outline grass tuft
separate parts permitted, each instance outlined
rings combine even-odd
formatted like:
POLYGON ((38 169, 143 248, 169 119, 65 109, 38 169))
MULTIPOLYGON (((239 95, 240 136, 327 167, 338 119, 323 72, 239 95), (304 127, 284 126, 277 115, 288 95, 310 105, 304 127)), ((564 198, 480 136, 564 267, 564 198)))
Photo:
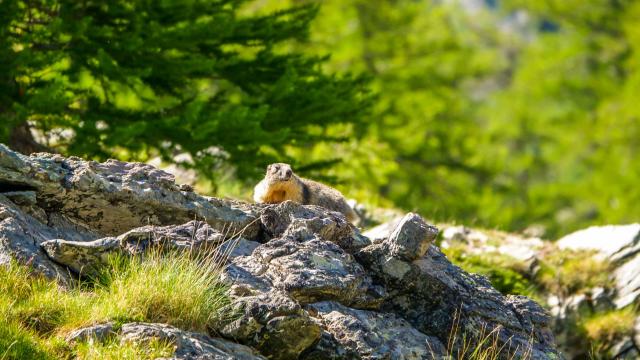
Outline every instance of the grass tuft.
POLYGON ((157 344, 143 349, 133 345, 121 347, 113 343, 103 344, 81 344, 74 350, 67 345, 63 338, 72 330, 84 326, 113 320, 118 324, 135 321, 166 323, 187 330, 203 332, 215 330, 215 325, 229 318, 227 310, 230 301, 227 295, 227 288, 220 280, 223 263, 221 256, 195 258, 186 253, 161 253, 153 252, 143 257, 113 257, 98 282, 80 284, 72 289, 61 289, 56 282, 34 274, 30 268, 12 262, 7 266, 0 266, 0 360, 19 359, 77 358, 84 359, 131 359, 160 357, 167 344, 157 344))
POLYGON ((229 303, 226 286, 219 281, 222 266, 208 258, 195 259, 186 254, 177 254, 163 255, 158 252, 152 252, 143 259, 133 257, 127 258, 117 257, 110 259, 111 269, 103 274, 102 280, 104 284, 98 292, 100 306, 95 307, 93 317, 105 319, 109 318, 120 322, 135 321, 157 322, 169 324, 180 328, 197 331, 206 331, 212 323, 224 316, 224 310, 229 303))

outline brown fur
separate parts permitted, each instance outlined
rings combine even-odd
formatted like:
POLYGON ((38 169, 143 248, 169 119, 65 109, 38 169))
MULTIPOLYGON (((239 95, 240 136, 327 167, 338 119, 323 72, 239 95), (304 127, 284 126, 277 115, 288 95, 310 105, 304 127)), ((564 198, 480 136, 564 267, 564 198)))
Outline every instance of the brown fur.
POLYGON ((291 200, 301 204, 310 205, 318 205, 334 211, 340 212, 344 214, 350 222, 355 222, 359 220, 358 216, 355 212, 347 203, 344 197, 339 191, 328 186, 308 179, 298 177, 293 172, 290 165, 282 163, 276 163, 268 166, 265 177, 261 182, 257 184, 254 190, 254 201, 258 203, 279 203, 287 200, 291 200))

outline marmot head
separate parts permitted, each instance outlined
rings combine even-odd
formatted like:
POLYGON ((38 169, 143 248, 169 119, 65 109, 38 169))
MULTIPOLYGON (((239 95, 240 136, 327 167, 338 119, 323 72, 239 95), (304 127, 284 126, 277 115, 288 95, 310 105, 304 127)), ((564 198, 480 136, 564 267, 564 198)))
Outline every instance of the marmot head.
POLYGON ((273 183, 278 182, 287 182, 291 180, 293 176, 293 172, 290 165, 285 163, 275 163, 268 166, 267 169, 265 178, 269 180, 269 181, 273 183))

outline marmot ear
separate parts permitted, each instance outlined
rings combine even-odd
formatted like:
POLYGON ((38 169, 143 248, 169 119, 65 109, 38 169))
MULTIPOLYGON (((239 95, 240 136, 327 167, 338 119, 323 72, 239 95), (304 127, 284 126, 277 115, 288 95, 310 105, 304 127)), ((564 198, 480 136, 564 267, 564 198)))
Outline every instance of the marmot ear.
POLYGON ((267 166, 267 171, 270 171, 272 167, 272 164, 271 164, 267 166))

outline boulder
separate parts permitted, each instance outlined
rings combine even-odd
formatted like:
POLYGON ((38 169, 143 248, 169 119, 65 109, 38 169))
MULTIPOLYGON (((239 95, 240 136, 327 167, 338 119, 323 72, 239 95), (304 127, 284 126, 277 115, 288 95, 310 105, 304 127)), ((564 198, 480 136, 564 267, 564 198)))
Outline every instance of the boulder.
POLYGON ((321 302, 308 305, 307 310, 317 319, 322 326, 326 335, 317 345, 306 352, 302 359, 327 359, 338 358, 369 359, 401 359, 410 360, 447 358, 447 351, 441 341, 432 336, 428 336, 414 328, 410 323, 395 314, 353 309, 334 302, 321 302))
POLYGON ((631 257, 640 252, 640 224, 631 224, 627 225, 617 225, 595 226, 580 230, 565 236, 557 241, 557 246, 562 249, 581 250, 594 250, 610 261, 615 263, 623 261, 631 257))
POLYGON ((173 358, 184 359, 299 359, 424 359, 461 355, 465 339, 479 343, 487 330, 506 351, 501 358, 518 357, 529 351, 534 359, 551 359, 561 357, 555 348, 546 312, 532 300, 522 297, 504 296, 497 292, 484 277, 467 273, 450 263, 433 243, 438 230, 416 214, 408 214, 372 241, 346 220, 343 215, 317 206, 306 206, 289 201, 272 205, 250 204, 199 196, 188 187, 176 185, 172 176, 149 165, 114 161, 100 163, 48 154, 21 156, 0 145, 0 262, 14 259, 66 284, 79 274, 90 275, 100 271, 111 253, 137 257, 152 248, 170 251, 213 254, 226 262, 221 277, 229 285, 229 317, 212 326, 211 331, 224 339, 186 331, 162 324, 126 324, 117 332, 108 324, 77 330, 68 341, 116 336, 122 341, 145 341, 152 337, 169 340, 177 347, 173 358))
POLYGON ((596 226, 574 232, 558 240, 557 246, 563 249, 580 250, 594 250, 600 258, 610 261, 615 267, 613 274, 617 293, 614 300, 617 307, 621 308, 640 302, 640 224, 631 224, 627 225, 618 225, 596 226))
POLYGON ((210 337, 204 334, 185 331, 179 329, 165 324, 139 323, 130 323, 122 325, 119 335, 121 343, 129 342, 144 343, 152 339, 167 341, 175 346, 175 350, 172 359, 199 360, 218 359, 223 360, 256 360, 265 359, 249 347, 231 342, 225 339, 210 337))
MULTIPOLYGON (((69 268, 79 274, 92 276, 97 274, 102 266, 106 265, 110 255, 118 254, 125 255, 134 255, 142 253, 151 247, 163 251, 213 252, 218 250, 225 240, 224 234, 212 228, 206 222, 194 220, 184 224, 168 226, 145 226, 131 230, 117 237, 107 237, 91 241, 72 241, 61 239, 46 240, 41 243, 41 247, 52 260, 69 268)), ((239 238, 227 240, 233 243, 243 242, 247 240, 239 238)), ((220 251, 225 254, 226 247, 220 251)))
POLYGON ((550 317, 537 303, 523 297, 504 296, 492 287, 485 277, 467 273, 450 263, 438 248, 432 245, 424 257, 410 262, 389 253, 385 242, 365 247, 356 254, 356 258, 373 274, 374 279, 384 284, 389 294, 381 307, 382 311, 394 313, 406 319, 418 330, 428 335, 435 336, 444 343, 458 330, 466 332, 454 340, 454 351, 463 347, 464 338, 480 341, 489 334, 495 334, 495 340, 506 349, 512 349, 512 356, 521 357, 529 350, 533 359, 547 359, 561 356, 556 350, 550 326, 550 317))

